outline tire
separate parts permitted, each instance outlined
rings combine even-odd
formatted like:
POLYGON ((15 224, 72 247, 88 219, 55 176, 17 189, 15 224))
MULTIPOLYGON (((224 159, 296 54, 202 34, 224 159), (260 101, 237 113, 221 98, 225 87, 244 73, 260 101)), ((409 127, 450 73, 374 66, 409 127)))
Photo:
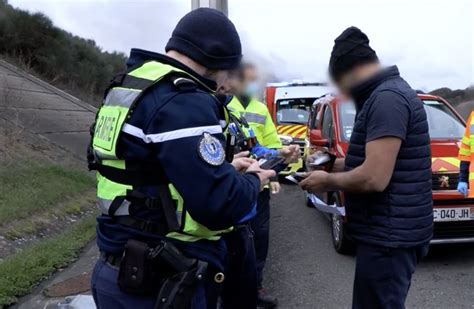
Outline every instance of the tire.
MULTIPOLYGON (((343 217, 338 215, 331 215, 331 226, 332 234, 331 232, 332 237, 333 245, 336 251, 337 252, 344 255, 351 255, 355 253, 355 246, 352 240, 348 239, 345 226, 345 222, 343 217)), ((339 198, 336 193, 331 199, 330 204, 335 203, 340 206, 339 198)))

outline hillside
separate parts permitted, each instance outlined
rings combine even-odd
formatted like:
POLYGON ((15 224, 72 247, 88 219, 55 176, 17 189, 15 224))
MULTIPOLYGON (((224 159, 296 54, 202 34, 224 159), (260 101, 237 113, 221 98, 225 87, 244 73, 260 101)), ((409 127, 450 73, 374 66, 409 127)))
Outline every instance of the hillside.
POLYGON ((5 0, 0 0, 0 55, 31 73, 35 74, 56 86, 63 89, 87 102, 100 102, 103 92, 112 76, 124 70, 125 55, 121 53, 113 53, 105 52, 92 40, 78 37, 55 26, 48 17, 40 13, 32 13, 14 8, 5 0))
POLYGON ((444 98, 454 106, 463 117, 467 118, 469 114, 474 108, 474 85, 463 90, 461 89, 453 90, 449 88, 445 87, 434 90, 429 93, 431 94, 439 96, 444 98))
POLYGON ((0 59, 0 309, 16 302, 19 297, 28 293, 40 282, 73 261, 84 246, 91 242, 95 234, 95 182, 92 174, 88 173, 84 162, 85 151, 89 138, 89 127, 94 118, 95 108, 0 59))

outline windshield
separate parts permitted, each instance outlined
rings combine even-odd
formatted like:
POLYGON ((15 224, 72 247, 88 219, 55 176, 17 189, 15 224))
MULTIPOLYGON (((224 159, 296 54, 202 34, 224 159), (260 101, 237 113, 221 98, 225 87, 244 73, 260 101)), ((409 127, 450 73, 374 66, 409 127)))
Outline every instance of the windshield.
POLYGON ((298 98, 296 99, 284 99, 276 101, 276 112, 277 124, 282 124, 286 123, 295 124, 306 124, 310 113, 310 109, 312 105, 316 98, 298 98))
MULTIPOLYGON (((464 126, 448 107, 444 103, 434 100, 423 100, 424 106, 427 116, 429 127, 430 139, 461 139, 464 133, 464 126)), ((342 140, 349 141, 352 133, 356 111, 354 105, 351 103, 343 103, 339 105, 339 117, 342 140)))
POLYGON ((464 133, 464 126, 459 120, 446 105, 441 102, 434 100, 425 100, 423 101, 429 125, 431 139, 461 139, 464 133))

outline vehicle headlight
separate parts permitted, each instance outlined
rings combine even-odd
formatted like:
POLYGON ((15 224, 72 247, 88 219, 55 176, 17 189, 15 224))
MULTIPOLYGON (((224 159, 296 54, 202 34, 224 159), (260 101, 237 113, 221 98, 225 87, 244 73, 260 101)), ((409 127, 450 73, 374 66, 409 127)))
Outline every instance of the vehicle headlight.
POLYGON ((280 140, 283 146, 284 145, 289 145, 293 142, 293 138, 291 136, 283 135, 279 135, 280 140))

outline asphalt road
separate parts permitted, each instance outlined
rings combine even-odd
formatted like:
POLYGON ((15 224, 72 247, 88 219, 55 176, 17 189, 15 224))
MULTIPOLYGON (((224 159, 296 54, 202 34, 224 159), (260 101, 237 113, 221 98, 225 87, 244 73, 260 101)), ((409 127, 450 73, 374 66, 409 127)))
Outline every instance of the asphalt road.
MULTIPOLYGON (((315 209, 306 207, 303 193, 297 186, 283 185, 282 192, 272 200, 271 237, 270 251, 266 269, 265 281, 267 289, 279 298, 280 308, 350 308, 351 304, 355 259, 351 256, 343 256, 334 251, 330 236, 331 231, 329 221, 315 209)), ((407 302, 407 308, 474 308, 474 244, 466 245, 448 245, 432 247, 428 256, 418 267, 413 279, 407 302)))

